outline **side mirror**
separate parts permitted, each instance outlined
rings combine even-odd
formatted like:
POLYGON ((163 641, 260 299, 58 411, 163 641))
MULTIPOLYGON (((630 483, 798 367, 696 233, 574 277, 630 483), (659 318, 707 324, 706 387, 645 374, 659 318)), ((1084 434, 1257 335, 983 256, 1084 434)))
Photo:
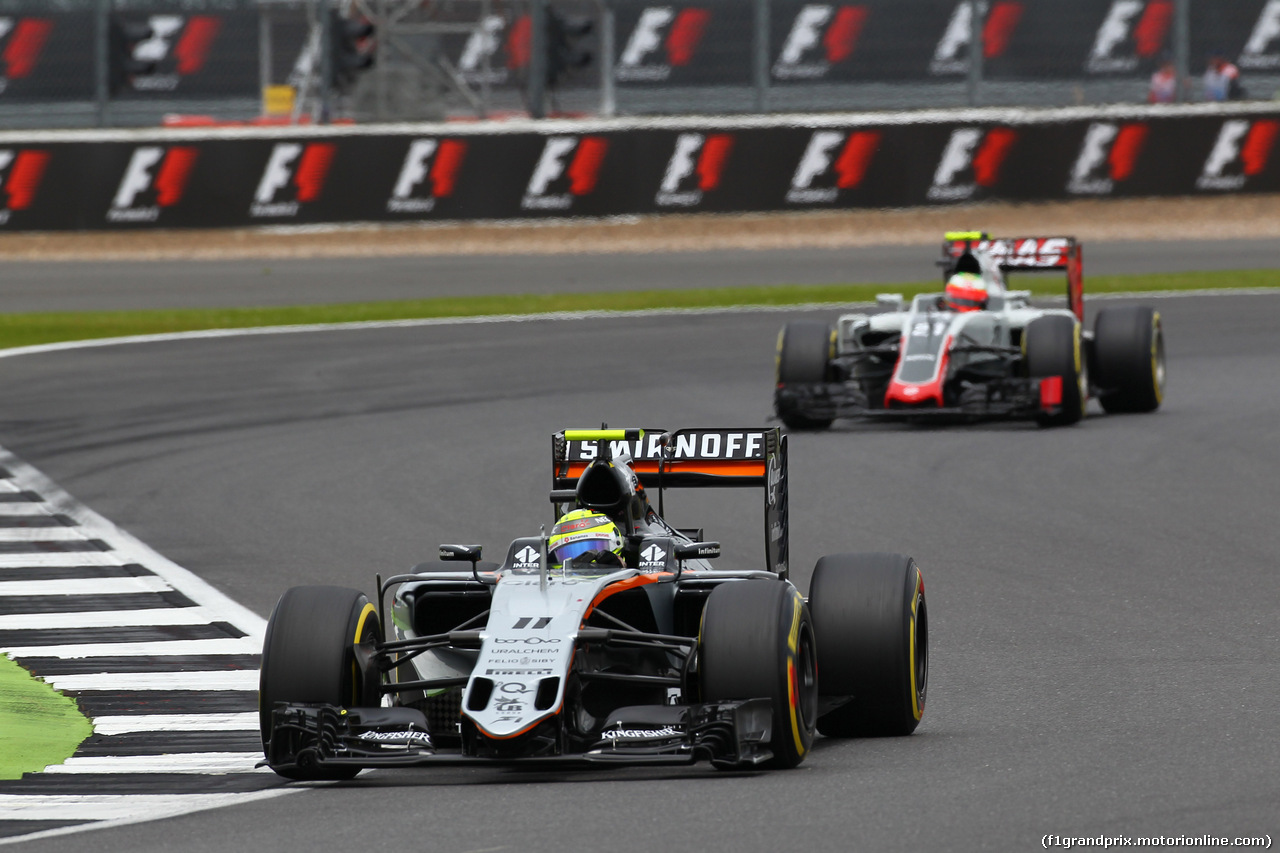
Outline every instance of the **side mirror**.
POLYGON ((711 541, 709 542, 694 542, 677 545, 674 550, 674 557, 680 561, 691 559, 712 559, 721 556, 721 547, 719 542, 711 541))
POLYGON ((474 565, 481 559, 482 551, 482 545, 469 545, 441 544, 439 548, 439 560, 444 561, 468 561, 474 565))

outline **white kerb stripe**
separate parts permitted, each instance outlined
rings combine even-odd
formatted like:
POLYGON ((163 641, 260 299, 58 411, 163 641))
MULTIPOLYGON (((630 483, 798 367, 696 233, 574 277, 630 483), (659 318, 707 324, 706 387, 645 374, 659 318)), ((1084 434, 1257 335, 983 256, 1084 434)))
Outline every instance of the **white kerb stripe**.
POLYGON ((0 581, 0 597, 17 596, 108 595, 169 591, 172 587, 164 580, 155 576, 129 577, 69 579, 30 581, 0 581))
POLYGON ((259 752, 248 753, 212 752, 206 753, 72 757, 62 764, 49 765, 45 768, 44 773, 59 774, 189 773, 204 774, 218 774, 264 772, 272 772, 267 768, 256 769, 254 765, 264 758, 259 752))
POLYGON ((136 732, 246 731, 258 731, 260 727, 259 715, 255 712, 219 714, 129 715, 95 717, 92 722, 96 734, 108 736, 136 732))
POLYGON ((0 630, 24 630, 112 627, 165 626, 206 624, 217 621, 216 617, 201 607, 184 607, 180 608, 161 608, 126 610, 17 614, 0 616, 0 630))
POLYGON ((23 502, 14 504, 0 505, 0 518, 7 516, 17 516, 28 517, 37 516, 46 517, 53 514, 53 508, 45 503, 37 503, 23 502))
POLYGON ((16 493, 22 491, 19 486, 8 479, 0 479, 0 493, 16 493))
POLYGON ((6 653, 16 659, 40 657, 53 657, 73 659, 98 657, 123 656, 136 657, 174 655, 205 655, 260 654, 262 646, 262 640, 253 636, 235 639, 182 640, 132 643, 70 644, 43 646, 0 647, 0 653, 6 653))
MULTIPOLYGON (((287 793, 289 789, 249 794, 224 793, 212 794, 154 795, 33 795, 18 794, 0 795, 0 819, 64 821, 70 819, 90 821, 124 821, 142 819, 158 819, 199 810, 220 807, 287 793)), ((18 841, 31 840, 32 835, 17 837, 18 841)), ((40 833, 46 835, 63 833, 40 833)))
POLYGON ((24 567, 45 567, 49 568, 83 566, 119 566, 125 562, 113 552, 93 551, 95 552, 51 552, 8 554, 0 554, 0 569, 24 567))
POLYGON ((258 690, 259 674, 258 670, 225 670, 215 671, 119 673, 107 672, 80 674, 43 676, 43 680, 61 691, 92 691, 115 690, 160 691, 178 690, 193 691, 254 691, 258 690))
POLYGON ((79 528, 75 527, 58 526, 56 527, 34 527, 0 528, 0 542, 70 541, 86 541, 90 538, 79 528))

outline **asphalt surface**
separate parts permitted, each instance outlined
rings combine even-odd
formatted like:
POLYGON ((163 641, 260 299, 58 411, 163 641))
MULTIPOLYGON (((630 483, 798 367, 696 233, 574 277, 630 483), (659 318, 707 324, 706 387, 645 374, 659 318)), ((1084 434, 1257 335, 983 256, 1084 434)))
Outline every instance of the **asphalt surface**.
MULTIPOLYGON (((795 434, 791 448, 792 566, 802 590, 818 555, 846 550, 893 550, 913 554, 924 568, 931 624, 929 701, 921 728, 911 738, 821 742, 808 761, 792 772, 726 774, 707 769, 549 773, 461 769, 383 771, 290 797, 157 822, 30 842, 31 851, 312 851, 370 846, 430 851, 873 850, 1009 850, 1037 848, 1043 835, 1253 835, 1278 832, 1280 632, 1276 618, 1280 448, 1277 444, 1280 294, 1162 299, 1170 380, 1166 405, 1153 416, 1102 416, 1059 431, 1018 424, 937 429, 847 424, 825 434, 795 434)), ((0 362, 0 441, 101 513, 261 614, 293 583, 333 583, 363 588, 432 554, 439 541, 478 541, 493 550, 549 521, 549 436, 566 425, 725 426, 757 424, 769 418, 774 335, 789 313, 739 314, 336 332, 151 344, 55 353, 0 362)), ((675 495, 667 515, 726 544, 725 563, 756 565, 763 542, 760 506, 748 491, 675 495)))
MULTIPOLYGON (((939 243, 915 246, 780 250, 755 252, 729 251, 559 256, 442 256, 299 260, 6 262, 0 270, 0 311, 7 313, 54 311, 324 304, 453 296, 698 288, 756 285, 923 281, 935 277, 939 243)), ((1145 272, 1271 268, 1280 252, 1280 239, 1209 241, 1195 239, 1182 241, 1108 243, 1089 242, 1085 256, 1085 276, 1145 272)), ((334 241, 353 238, 337 231, 334 241)))

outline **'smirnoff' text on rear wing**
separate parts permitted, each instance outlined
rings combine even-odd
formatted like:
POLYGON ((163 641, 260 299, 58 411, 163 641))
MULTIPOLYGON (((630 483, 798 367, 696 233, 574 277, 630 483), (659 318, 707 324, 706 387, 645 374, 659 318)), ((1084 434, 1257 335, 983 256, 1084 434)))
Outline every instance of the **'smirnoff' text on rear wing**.
POLYGON ((766 558, 769 569, 787 578, 789 543, 787 466, 787 440, 781 428, 683 429, 669 432, 661 429, 566 429, 553 436, 553 490, 573 489, 589 464, 598 458, 613 459, 626 455, 631 459, 630 466, 646 489, 658 489, 661 508, 661 491, 667 488, 705 488, 758 487, 764 489, 766 558))

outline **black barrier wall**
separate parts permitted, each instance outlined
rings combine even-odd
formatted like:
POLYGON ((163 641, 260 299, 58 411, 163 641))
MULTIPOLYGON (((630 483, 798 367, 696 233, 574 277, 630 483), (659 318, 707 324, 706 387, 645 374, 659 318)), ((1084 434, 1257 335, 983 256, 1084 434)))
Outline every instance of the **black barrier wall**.
POLYGON ((0 136, 0 228, 11 230, 215 227, 345 222, 517 219, 675 212, 737 212, 916 206, 986 200, 1048 200, 1081 197, 1173 196, 1280 191, 1280 110, 1215 105, 1027 112, 982 110, 924 114, 785 117, 751 120, 568 122, 510 125, 434 125, 302 130, 79 132, 0 136))

